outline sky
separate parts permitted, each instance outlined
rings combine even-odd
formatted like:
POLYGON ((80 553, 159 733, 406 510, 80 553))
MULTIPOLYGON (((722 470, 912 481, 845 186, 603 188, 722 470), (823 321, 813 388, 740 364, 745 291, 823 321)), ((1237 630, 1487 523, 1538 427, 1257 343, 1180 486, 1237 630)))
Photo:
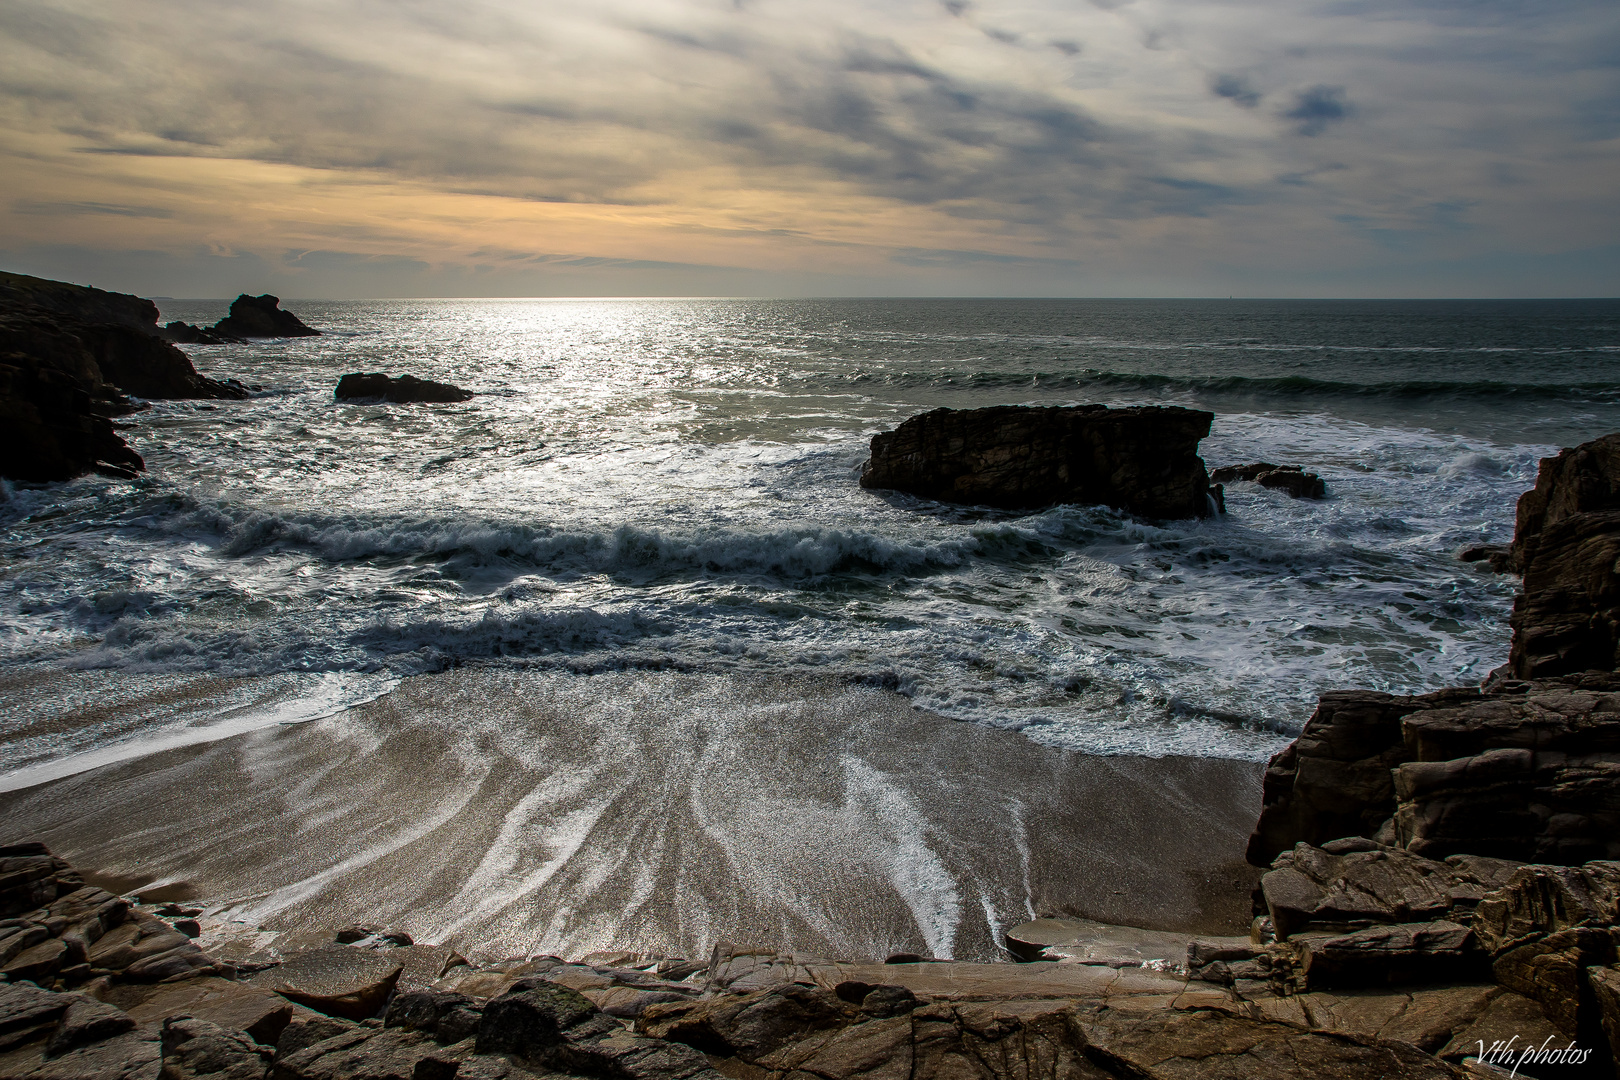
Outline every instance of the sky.
POLYGON ((288 297, 635 295, 836 295, 1393 297, 1620 296, 1620 3, 1610 0, 607 0, 0 0, 0 268, 151 295, 213 298, 266 290, 288 297))

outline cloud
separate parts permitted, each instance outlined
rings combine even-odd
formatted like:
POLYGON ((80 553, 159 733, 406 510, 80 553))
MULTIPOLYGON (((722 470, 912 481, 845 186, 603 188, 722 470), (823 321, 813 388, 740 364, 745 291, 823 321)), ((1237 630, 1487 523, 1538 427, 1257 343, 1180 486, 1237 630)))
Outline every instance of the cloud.
POLYGON ((1210 89, 1216 96, 1230 100, 1244 108, 1254 108, 1260 103, 1261 96, 1243 76, 1226 74, 1213 77, 1210 81, 1210 89))
POLYGON ((1294 104, 1282 114, 1285 118, 1296 122, 1298 134, 1315 137, 1331 125, 1343 121, 1351 115, 1352 108, 1345 98, 1344 88, 1324 85, 1318 85, 1296 93, 1294 104))
POLYGON ((1005 260, 952 257, 952 265, 1009 275, 1031 258, 1070 268, 1110 262, 1178 282, 1188 266, 1251 265, 1290 281, 1288 265, 1389 255, 1388 235, 1434 266, 1478 250, 1542 252, 1620 225, 1620 212, 1600 178, 1616 174, 1620 56, 1611 0, 1567 0, 1555 9, 1523 0, 1337 0, 1321 6, 1269 0, 980 3, 926 0, 876 6, 851 0, 602 0, 587 6, 544 0, 272 0, 252 5, 203 0, 37 0, 0 7, 0 158, 12 202, 0 208, 0 227, 24 251, 61 243, 254 251, 283 267, 266 236, 312 251, 354 251, 425 261, 430 275, 518 229, 536 250, 601 261, 601 272, 652 273, 651 267, 814 267, 852 282, 907 266, 932 274, 941 259, 906 252, 981 252, 1005 260))

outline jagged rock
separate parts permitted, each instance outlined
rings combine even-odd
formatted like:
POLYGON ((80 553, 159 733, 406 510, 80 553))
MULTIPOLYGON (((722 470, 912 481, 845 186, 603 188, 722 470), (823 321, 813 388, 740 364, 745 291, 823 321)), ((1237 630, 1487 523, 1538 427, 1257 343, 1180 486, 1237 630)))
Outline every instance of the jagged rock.
POLYGON ((1416 982, 1443 982, 1485 978, 1487 972, 1484 957, 1468 927, 1449 921, 1436 921, 1374 926, 1346 935, 1305 938, 1299 950, 1306 985, 1311 988, 1404 984, 1416 982))
POLYGON ((1466 1074, 1408 1044, 1348 1034, 1307 1031, 1293 1024, 1242 1017, 1216 1011, 1163 1011, 1144 1013, 1101 1006, 1082 1010, 1078 1020, 1089 1042, 1086 1055, 1116 1076, 1165 1080, 1262 1080, 1289 1077, 1329 1077, 1340 1080, 1460 1080, 1466 1074))
POLYGON ((1090 405, 1046 408, 1008 406, 971 410, 939 409, 910 418, 894 431, 875 435, 860 482, 863 487, 899 490, 942 501, 1028 509, 1060 503, 1103 504, 1155 518, 1207 517, 1220 510, 1220 488, 1212 487, 1197 449, 1214 419, 1211 413, 1174 407, 1111 408, 1090 405))
POLYGON ((1534 865, 1519 867, 1505 885, 1481 901, 1474 915, 1474 926, 1483 947, 1494 957, 1513 947, 1550 935, 1577 928, 1610 927, 1620 925, 1620 862, 1600 861, 1580 867, 1534 865))
POLYGON ((104 934, 89 949, 87 958, 93 970, 115 973, 119 981, 155 983, 174 978, 218 973, 214 961, 187 938, 162 921, 142 911, 131 910, 127 921, 104 934))
POLYGON ((1223 484, 1238 481, 1254 482, 1266 488, 1285 490, 1292 498, 1322 499, 1326 497, 1326 485, 1317 474, 1306 472, 1299 466, 1279 466, 1262 462, 1248 465, 1223 467, 1214 470, 1210 477, 1212 482, 1223 484))
POLYGON ((313 1013, 294 1019, 284 1027, 274 1044, 278 1060, 284 1060, 304 1049, 327 1040, 365 1030, 354 1022, 313 1013))
POLYGON ((40 364, 35 358, 16 352, 0 352, 0 476, 26 483, 44 483, 65 480, 90 472, 128 479, 145 468, 143 459, 118 435, 110 419, 97 413, 89 394, 70 376, 40 364))
POLYGON ((279 309, 279 297, 267 294, 256 297, 241 293, 232 304, 228 315, 216 323, 210 330, 215 335, 240 338, 268 338, 318 336, 321 332, 308 327, 292 313, 279 309))
POLYGON ((790 984, 772 989, 684 1003, 653 1006, 644 1011, 635 1028, 642 1033, 679 1042, 709 1054, 753 1062, 780 1047, 801 1040, 814 1033, 844 1026, 852 1021, 859 1010, 833 992, 790 984))
POLYGON ((1620 576, 1615 567, 1620 554, 1620 510, 1573 514, 1544 526, 1525 564, 1523 591, 1516 599, 1510 622, 1514 631, 1508 666, 1514 678, 1542 678, 1590 669, 1613 671, 1620 667, 1620 576))
POLYGON ((294 953, 280 965, 252 976, 250 982, 278 993, 295 1003, 325 1014, 356 1020, 374 1017, 382 1010, 402 972, 404 966, 387 952, 335 946, 294 953))
POLYGON ((402 1027, 423 1032, 442 1044, 456 1043, 476 1035, 483 1016, 483 1003, 465 995, 433 990, 419 990, 396 995, 389 1004, 385 1020, 386 1027, 402 1027))
POLYGON ((149 1028, 138 1028, 123 1035, 73 1048, 53 1057, 46 1054, 44 1042, 38 1042, 0 1054, 0 1076, 8 1080, 159 1080, 162 1064, 162 1057, 158 1030, 149 1028))
POLYGON ((564 1044, 582 1042, 618 1030, 618 1026, 575 990, 541 979, 522 979, 484 1008, 477 1035, 477 1052, 482 1053, 512 1053, 534 1061, 547 1062, 556 1058, 564 1044))
POLYGON ((67 946, 59 939, 48 939, 21 952, 1 968, 0 972, 13 982, 22 980, 31 981, 43 985, 48 984, 67 963, 67 946))
POLYGON ((385 400, 397 403, 453 403, 469 400, 474 396, 471 392, 452 385, 403 375, 391 378, 384 373, 350 373, 341 377, 334 394, 336 400, 385 400))
POLYGON ((1491 571, 1497 573, 1512 573, 1512 551, 1510 546, 1494 544, 1477 544, 1465 547, 1458 551, 1456 556, 1459 561, 1471 563, 1482 562, 1487 563, 1491 571))
POLYGON ((1567 864, 1620 855, 1620 676, 1602 671, 1529 682, 1498 681, 1486 694, 1460 688, 1412 698, 1358 691, 1326 694, 1297 741, 1272 760, 1265 776, 1262 813, 1249 846, 1249 861, 1263 865, 1294 842, 1320 844, 1334 834, 1371 837, 1387 829, 1385 839, 1434 859, 1459 854, 1567 864))
POLYGON ((94 399, 113 400, 105 389, 109 385, 126 394, 152 399, 238 399, 246 397, 246 390, 199 375, 185 353, 154 335, 156 329, 144 330, 121 324, 91 322, 73 315, 30 309, 0 312, 0 353, 19 353, 37 358, 43 364, 74 377, 94 399))
POLYGON ((1348 932, 1368 926, 1431 921, 1448 917, 1461 900, 1470 911, 1477 900, 1470 890, 1458 890, 1459 882, 1476 885, 1461 868, 1421 857, 1400 849, 1378 847, 1369 851, 1354 851, 1339 855, 1303 844, 1277 858, 1272 871, 1263 876, 1260 887, 1279 941, 1305 930, 1348 932))
POLYGON ((1590 967, 1587 972, 1587 981, 1592 993, 1600 1020, 1600 1025, 1615 1061, 1620 1061, 1620 967, 1590 967))
POLYGON ((192 1080, 211 1076, 219 1080, 263 1080, 271 1056, 270 1052, 239 1031, 233 1031, 213 1023, 188 1017, 166 1019, 162 1027, 163 1080, 192 1080))
POLYGON ((53 993, 29 983, 0 983, 0 1051, 43 1038, 53 1029, 75 999, 68 995, 53 993))
POLYGON ((1517 504, 1515 536, 1512 544, 1513 570, 1522 573, 1531 564, 1546 529, 1576 514, 1620 510, 1620 432, 1603 436, 1574 448, 1563 449, 1556 457, 1540 459, 1535 488, 1521 496, 1517 504))
POLYGON ((71 999, 46 1048, 46 1056, 55 1057, 78 1047, 124 1034, 137 1026, 136 1021, 122 1010, 79 994, 62 995, 71 999))
POLYGON ((163 325, 162 334, 167 340, 180 344, 193 344, 216 345, 242 343, 243 338, 219 333, 212 329, 201 327, 181 321, 171 321, 163 325))
POLYGON ((1369 691, 1332 691, 1321 695, 1318 706, 1295 741, 1271 759, 1263 780, 1262 811, 1246 853, 1250 864, 1268 867, 1277 856, 1300 842, 1315 845, 1351 835, 1372 836, 1395 811, 1395 793, 1391 769, 1409 757, 1399 724, 1404 716, 1420 710, 1479 698, 1479 691, 1458 689, 1413 698, 1369 691))
POLYGON ((150 300, 128 294, 105 291, 97 288, 0 271, 0 310, 33 308, 74 317, 96 323, 121 325, 151 333, 155 330, 159 313, 155 304, 150 300))

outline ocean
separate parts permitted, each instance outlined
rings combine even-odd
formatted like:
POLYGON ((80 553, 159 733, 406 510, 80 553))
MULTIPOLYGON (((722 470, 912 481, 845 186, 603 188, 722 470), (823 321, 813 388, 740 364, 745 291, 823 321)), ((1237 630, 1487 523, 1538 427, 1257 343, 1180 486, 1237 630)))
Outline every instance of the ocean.
MULTIPOLYGON (((323 337, 186 349, 202 372, 260 386, 245 402, 160 401, 127 420, 149 471, 134 483, 91 477, 45 489, 6 489, 0 508, 0 655, 12 677, 77 670, 162 680, 269 676, 278 688, 272 708, 221 696, 202 712, 33 723, 25 707, 2 711, 0 784, 12 788, 121 758, 132 740, 166 746, 331 715, 421 673, 480 668, 557 677, 672 672, 703 678, 804 679, 897 692, 932 714, 1016 732, 1042 746, 1092 753, 1264 760, 1297 733, 1322 691, 1352 686, 1410 693, 1478 681, 1506 659, 1514 580, 1456 560, 1461 546, 1511 539, 1515 498, 1533 483, 1539 457, 1620 427, 1620 301, 722 300, 288 301, 323 337), (1091 403, 1183 405, 1216 413, 1201 453, 1210 467, 1258 461, 1301 465, 1327 480, 1327 500, 1298 500, 1246 483, 1228 485, 1224 518, 1141 521, 1103 507, 1063 506, 1025 514, 949 505, 857 486, 870 437, 927 408, 1091 403), (382 371, 454 382, 477 396, 459 405, 339 404, 332 388, 346 371, 382 371)), ((161 301, 164 318, 207 324, 225 313, 222 301, 161 301)))

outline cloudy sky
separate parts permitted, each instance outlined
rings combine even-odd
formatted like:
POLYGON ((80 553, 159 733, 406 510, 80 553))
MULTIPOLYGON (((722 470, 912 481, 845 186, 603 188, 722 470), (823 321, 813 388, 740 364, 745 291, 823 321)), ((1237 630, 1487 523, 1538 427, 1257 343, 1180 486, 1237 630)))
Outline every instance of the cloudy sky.
POLYGON ((1620 295, 1620 3, 1602 0, 592 0, 0 0, 0 267, 164 296, 220 296, 265 289, 287 296, 839 294, 1381 296, 1620 295))

